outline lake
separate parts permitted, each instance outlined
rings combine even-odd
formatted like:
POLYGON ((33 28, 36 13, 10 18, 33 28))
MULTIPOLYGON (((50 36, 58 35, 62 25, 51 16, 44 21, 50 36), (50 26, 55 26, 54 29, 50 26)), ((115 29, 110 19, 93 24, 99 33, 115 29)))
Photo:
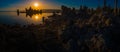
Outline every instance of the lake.
POLYGON ((32 17, 27 16, 27 18, 25 13, 22 13, 18 16, 16 12, 0 12, 0 24, 7 24, 12 25, 17 24, 26 25, 34 23, 32 24, 38 24, 42 23, 42 17, 45 17, 48 18, 46 17, 52 15, 52 13, 45 13, 33 15, 32 17))

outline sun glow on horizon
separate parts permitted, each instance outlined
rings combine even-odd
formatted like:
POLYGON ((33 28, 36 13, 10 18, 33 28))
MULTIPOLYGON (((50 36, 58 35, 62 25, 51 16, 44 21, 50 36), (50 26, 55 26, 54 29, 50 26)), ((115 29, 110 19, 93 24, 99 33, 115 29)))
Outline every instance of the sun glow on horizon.
POLYGON ((38 3, 34 3, 34 6, 37 7, 40 5, 38 3))

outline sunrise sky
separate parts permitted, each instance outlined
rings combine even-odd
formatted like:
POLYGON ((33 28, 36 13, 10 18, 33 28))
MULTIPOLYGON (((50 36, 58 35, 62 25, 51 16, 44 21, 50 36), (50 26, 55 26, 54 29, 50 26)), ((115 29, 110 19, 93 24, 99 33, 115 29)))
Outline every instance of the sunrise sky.
MULTIPOLYGON (((36 2, 37 3, 40 4, 37 6, 41 9, 60 9, 61 5, 65 5, 69 7, 72 7, 79 8, 80 5, 85 5, 89 7, 95 8, 99 5, 97 4, 100 3, 100 6, 103 6, 103 0, 100 0, 100 2, 97 1, 99 0, 84 0, 82 3, 82 0, 0 0, 0 11, 15 11, 17 9, 21 9, 21 10, 25 8, 27 8, 31 6, 34 7, 36 6, 34 6, 36 2)), ((110 5, 112 8, 114 5, 114 0, 107 0, 107 5, 110 5)), ((120 8, 120 1, 118 1, 119 4, 118 5, 120 8)))

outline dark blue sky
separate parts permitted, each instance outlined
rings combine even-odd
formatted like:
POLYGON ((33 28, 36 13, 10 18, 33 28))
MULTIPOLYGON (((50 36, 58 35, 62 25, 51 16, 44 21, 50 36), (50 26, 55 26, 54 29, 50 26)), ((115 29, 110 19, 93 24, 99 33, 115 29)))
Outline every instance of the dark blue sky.
MULTIPOLYGON (((94 8, 98 6, 98 0, 84 0, 84 2, 82 2, 82 0, 0 0, 0 10, 8 10, 9 9, 9 10, 11 9, 12 10, 12 9, 16 9, 16 8, 22 8, 26 6, 30 6, 29 3, 32 3, 32 2, 40 2, 40 3, 45 3, 41 5, 46 6, 47 9, 47 6, 49 6, 48 8, 54 8, 54 7, 57 8, 57 7, 59 8, 61 5, 65 5, 70 7, 76 7, 77 9, 80 5, 85 5, 89 7, 93 7, 94 8), (51 5, 50 4, 51 4, 51 5), (50 6, 49 5, 50 5, 50 6), (51 6, 51 7, 50 7, 51 6)), ((114 6, 114 0, 107 0, 107 4, 113 7, 114 6)), ((103 0, 100 0, 100 6, 103 6, 103 0)), ((120 7, 120 1, 118 1, 119 4, 118 5, 120 7)))

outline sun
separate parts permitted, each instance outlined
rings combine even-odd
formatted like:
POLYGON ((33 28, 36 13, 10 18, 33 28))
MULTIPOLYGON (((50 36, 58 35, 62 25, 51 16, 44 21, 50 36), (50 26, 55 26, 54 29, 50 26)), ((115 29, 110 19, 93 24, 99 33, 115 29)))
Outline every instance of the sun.
POLYGON ((34 3, 34 6, 37 7, 38 7, 39 4, 38 3, 34 3))

